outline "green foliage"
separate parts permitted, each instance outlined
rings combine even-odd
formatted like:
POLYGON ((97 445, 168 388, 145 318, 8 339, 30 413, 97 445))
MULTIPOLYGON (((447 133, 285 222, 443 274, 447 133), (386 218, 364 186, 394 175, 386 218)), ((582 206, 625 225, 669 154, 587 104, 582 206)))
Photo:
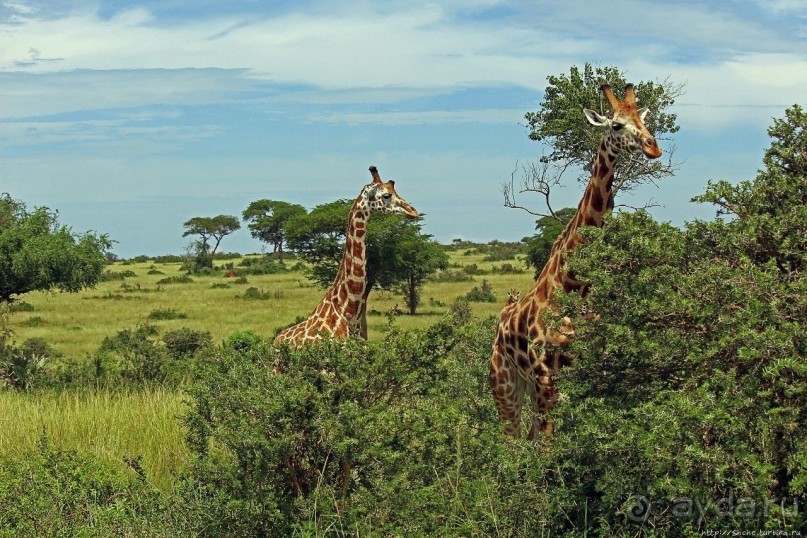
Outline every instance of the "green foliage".
POLYGON ((24 301, 16 301, 8 305, 9 312, 35 312, 35 307, 31 304, 24 301))
POLYGON ((51 447, 44 435, 38 449, 17 458, 0 460, 0 537, 49 536, 102 536, 167 535, 178 530, 177 526, 170 525, 165 505, 159 494, 134 472, 126 473, 105 465, 94 459, 74 452, 51 447))
POLYGON ((18 390, 29 390, 36 382, 41 377, 42 371, 47 362, 49 357, 18 349, 12 348, 6 348, 0 355, 0 387, 18 390))
POLYGON ((555 241, 563 231, 570 220, 576 213, 576 208, 563 208, 555 212, 555 216, 547 216, 541 217, 536 220, 536 226, 537 234, 529 238, 525 238, 526 244, 526 257, 525 261, 527 266, 535 269, 535 277, 537 278, 548 260, 555 241))
POLYGON ((122 280, 126 278, 131 277, 137 276, 132 270, 128 270, 117 272, 109 270, 105 270, 100 276, 99 281, 103 281, 122 280))
MULTIPOLYGON (((168 338, 172 345, 164 344, 158 337, 160 332, 155 325, 143 324, 131 329, 124 329, 117 332, 114 337, 105 337, 95 356, 96 366, 95 378, 99 381, 103 379, 108 382, 117 383, 123 382, 139 384, 150 383, 164 383, 173 385, 181 383, 193 366, 183 359, 193 356, 185 352, 193 347, 186 342, 194 337, 186 335, 174 335, 168 338)), ((204 345, 203 336, 199 336, 200 345, 204 345)))
POLYGON ((338 270, 342 254, 342 247, 347 226, 347 218, 353 202, 346 199, 341 199, 336 201, 317 206, 306 215, 300 215, 288 221, 286 234, 289 247, 293 249, 306 261, 311 265, 309 269, 310 278, 325 286, 329 286, 338 270))
POLYGON ((496 297, 486 279, 484 279, 479 287, 474 287, 464 296, 468 301, 475 302, 496 302, 496 297))
POLYGON ((259 258, 245 258, 239 265, 238 274, 256 275, 275 274, 287 271, 286 267, 268 255, 266 255, 259 258))
POLYGON ((188 317, 187 314, 184 313, 172 308, 160 308, 151 311, 147 317, 153 320, 165 320, 184 319, 188 317))
MULTIPOLYGON (((632 82, 641 107, 647 107, 651 111, 645 120, 646 127, 659 140, 664 140, 679 130, 676 115, 666 111, 682 92, 682 86, 665 81, 659 83, 640 81, 626 81, 624 72, 613 66, 596 66, 586 63, 581 71, 577 66, 571 66, 569 74, 550 75, 540 110, 525 114, 530 139, 546 143, 551 150, 543 161, 557 164, 563 169, 581 170, 580 180, 587 182, 600 141, 601 133, 590 126, 582 113, 583 108, 593 109, 603 115, 608 114, 608 106, 599 90, 600 85, 607 83, 619 94, 627 82, 632 82)), ((642 157, 627 156, 616 163, 614 191, 670 176, 675 171, 671 161, 647 160, 642 157)))
POLYGON ((262 199, 250 203, 242 215, 243 219, 249 222, 248 226, 253 237, 273 246, 273 252, 277 254, 279 263, 283 265, 283 246, 286 241, 286 227, 290 220, 305 215, 307 211, 301 205, 280 201, 262 199))
POLYGON ((19 296, 32 291, 48 291, 54 289, 67 292, 76 292, 84 288, 94 286, 99 280, 106 263, 106 253, 111 244, 107 236, 88 233, 81 235, 74 235, 69 228, 58 223, 57 214, 44 207, 29 212, 24 204, 4 194, 0 196, 0 302, 12 302, 19 296))
MULTIPOLYGON (((469 253, 474 253, 485 254, 483 261, 495 261, 514 260, 517 255, 523 253, 523 243, 502 242, 497 240, 493 240, 487 243, 475 245, 473 249, 468 250, 469 253)), ((457 248, 461 245, 467 246, 473 244, 466 242, 455 242, 452 248, 457 248)))
MULTIPOLYGON (((420 297, 419 292, 429 275, 447 266, 448 258, 443 248, 431 239, 431 235, 423 234, 419 223, 405 220, 393 215, 374 214, 368 224, 366 259, 367 295, 375 287, 401 293, 411 313, 415 313, 420 297)), ((316 206, 309 214, 291 219, 287 227, 288 242, 310 266, 307 270, 310 277, 323 287, 330 286, 338 271, 342 257, 348 216, 353 203, 347 199, 316 206)))
POLYGON ((237 217, 229 215, 218 215, 214 217, 195 217, 190 219, 183 224, 185 231, 182 236, 197 235, 201 238, 199 239, 200 250, 213 256, 216 252, 223 238, 240 229, 240 223, 237 217), (212 239, 216 242, 211 250, 208 243, 212 239))
POLYGON ((194 283, 193 279, 187 275, 178 275, 164 278, 157 281, 156 284, 160 285, 171 284, 183 284, 194 283))
POLYGON ((185 359, 196 356, 203 351, 210 349, 212 346, 212 337, 210 332, 193 330, 184 326, 183 328, 167 332, 163 335, 162 339, 170 355, 176 359, 185 359))
POLYGON ((193 403, 186 419, 194 462, 183 486, 184 501, 195 527, 209 534, 280 536, 338 534, 427 536, 510 535, 540 535, 543 524, 540 467, 534 464, 539 447, 528 443, 504 444, 485 383, 492 324, 471 322, 458 311, 426 331, 403 334, 393 330, 384 343, 324 341, 297 351, 285 348, 277 350, 252 338, 237 346, 226 342, 220 353, 202 362, 190 392, 193 403), (277 366, 283 373, 271 373, 277 366))
POLYGON ((186 255, 182 262, 181 269, 189 273, 198 274, 204 274, 213 270, 213 256, 209 251, 209 247, 203 240, 194 241, 186 248, 186 255))
MULTIPOLYGON (((575 364, 562 372, 559 387, 566 397, 554 411, 559 425, 549 458, 562 463, 549 475, 547 493, 554 501, 547 514, 559 533, 575 534, 594 521, 600 534, 636 533, 651 529, 664 536, 699 534, 702 530, 769 529, 798 529, 807 524, 807 354, 807 283, 803 259, 807 214, 802 210, 807 177, 795 158, 785 166, 777 155, 794 155, 780 145, 791 136, 799 141, 807 123, 798 110, 789 110, 785 124, 777 121, 771 131, 774 142, 766 154, 766 167, 754 181, 732 186, 723 182, 711 185, 699 200, 715 202, 722 212, 730 211, 733 219, 689 223, 682 229, 657 223, 646 213, 623 214, 608 221, 604 229, 586 228, 586 239, 569 267, 592 284, 589 299, 598 316, 578 320, 573 351, 580 355, 575 364)), ((569 315, 582 308, 578 296, 570 295, 560 300, 569 315)))
POLYGON ((280 299, 284 298, 284 292, 281 290, 276 290, 273 292, 263 290, 256 287, 249 287, 239 297, 246 300, 259 300, 280 299))

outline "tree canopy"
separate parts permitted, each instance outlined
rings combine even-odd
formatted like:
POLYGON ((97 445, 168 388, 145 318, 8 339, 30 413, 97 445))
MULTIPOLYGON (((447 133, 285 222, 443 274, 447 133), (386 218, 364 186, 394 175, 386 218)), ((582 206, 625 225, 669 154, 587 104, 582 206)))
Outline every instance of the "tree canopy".
POLYGON ((279 263, 283 263, 283 247, 287 240, 286 228, 288 223, 291 219, 307 214, 305 208, 300 205, 281 201, 262 199, 250 203, 246 210, 242 214, 243 219, 248 222, 248 226, 253 237, 259 240, 272 245, 273 253, 277 254, 279 263))
POLYGON ((199 235, 202 248, 205 253, 209 253, 211 256, 215 254, 223 238, 228 235, 240 229, 240 223, 237 217, 229 215, 218 215, 214 217, 194 217, 190 219, 183 224, 185 230, 183 237, 191 235, 199 235), (215 242, 214 247, 210 251, 209 242, 212 238, 215 242))
POLYGON ((669 142, 679 128, 676 115, 666 111, 683 92, 683 85, 666 80, 659 82, 626 80, 625 72, 614 66, 596 66, 586 63, 582 70, 575 65, 570 68, 569 74, 551 75, 547 77, 548 83, 539 110, 525 114, 529 138, 542 143, 547 150, 537 163, 525 166, 520 187, 516 186, 514 177, 502 186, 506 206, 523 209, 538 215, 554 215, 550 199, 551 189, 561 184, 567 171, 577 175, 578 181, 588 181, 601 136, 600 131, 592 128, 583 115, 582 108, 594 109, 604 116, 609 114, 608 105, 598 88, 603 84, 610 84, 618 95, 627 82, 633 83, 640 107, 647 107, 650 111, 645 120, 646 126, 663 145, 666 159, 649 160, 637 155, 625 155, 617 161, 612 196, 623 189, 627 191, 645 183, 658 181, 673 174, 676 168, 672 160, 674 148, 669 142), (536 210, 516 202, 517 192, 534 192, 542 197, 546 210, 536 210))
MULTIPOLYGON (((367 247, 367 295, 374 287, 401 292, 411 313, 416 312, 418 291, 422 287, 426 276, 447 265, 448 257, 439 246, 431 240, 431 236, 421 233, 420 223, 405 220, 393 215, 374 214, 368 224, 367 247)), ((331 285, 338 271, 343 249, 348 216, 354 201, 343 199, 317 206, 306 215, 299 215, 289 220, 287 227, 288 245, 310 264, 309 276, 324 288, 331 285)))
POLYGON ((75 234, 66 226, 59 224, 57 213, 43 206, 29 212, 23 203, 13 199, 7 193, 0 196, 0 302, 12 302, 21 295, 33 291, 46 291, 54 289, 69 292, 76 292, 84 288, 95 286, 106 264, 106 256, 111 243, 107 236, 93 233, 75 234))

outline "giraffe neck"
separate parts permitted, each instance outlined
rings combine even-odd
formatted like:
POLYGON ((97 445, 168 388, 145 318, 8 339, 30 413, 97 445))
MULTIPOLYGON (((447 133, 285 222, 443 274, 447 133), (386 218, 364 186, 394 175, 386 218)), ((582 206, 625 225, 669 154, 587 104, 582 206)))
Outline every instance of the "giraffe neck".
POLYGON ((533 292, 541 288, 547 298, 553 294, 554 290, 561 287, 566 291, 580 287, 581 283, 577 281, 564 270, 566 256, 579 245, 582 239, 578 230, 583 225, 602 227, 604 216, 612 207, 611 197, 616 157, 616 152, 608 133, 602 138, 589 182, 575 214, 553 245, 549 258, 539 277, 533 292))
POLYGON ((366 270, 367 223, 371 214, 363 196, 360 196, 353 205, 349 215, 344 250, 340 267, 329 295, 334 305, 349 321, 359 321, 360 315, 364 312, 365 295, 367 283, 366 270))

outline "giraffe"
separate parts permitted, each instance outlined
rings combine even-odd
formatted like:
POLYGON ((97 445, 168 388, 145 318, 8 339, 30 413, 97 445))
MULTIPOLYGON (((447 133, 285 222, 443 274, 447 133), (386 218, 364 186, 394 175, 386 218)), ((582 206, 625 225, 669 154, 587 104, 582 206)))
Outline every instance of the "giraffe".
POLYGON ((344 250, 340 266, 334 282, 312 314, 305 320, 280 332, 274 340, 275 346, 284 342, 297 347, 324 337, 348 338, 353 333, 366 339, 366 246, 367 224, 371 213, 378 212, 402 215, 410 219, 417 219, 420 215, 410 204, 397 194, 394 181, 382 182, 376 166, 371 166, 369 170, 374 180, 363 188, 350 210, 344 250))
POLYGON ((518 302, 518 301, 520 297, 520 291, 515 288, 511 288, 509 292, 508 290, 506 304, 510 304, 518 302))
POLYGON ((602 227, 605 213, 613 207, 612 186, 617 155, 624 152, 643 153, 648 160, 658 158, 662 153, 653 137, 644 124, 647 108, 638 109, 633 86, 629 84, 624 89, 624 100, 617 99, 609 85, 599 87, 609 105, 611 117, 606 117, 585 108, 584 113, 590 124, 604 129, 590 179, 575 214, 553 245, 549 258, 532 289, 518 302, 508 301, 502 311, 492 349, 489 380, 495 404, 506 435, 519 438, 521 412, 526 392, 530 395, 533 419, 528 438, 535 439, 539 430, 552 435, 553 425, 544 415, 556 404, 557 396, 551 377, 558 369, 571 361, 572 357, 558 349, 569 345, 574 337, 573 321, 563 316, 557 328, 548 328, 546 316, 555 310, 552 300, 558 290, 565 292, 577 291, 586 297, 588 283, 578 280, 564 268, 566 256, 581 243, 579 228, 584 225, 602 227))

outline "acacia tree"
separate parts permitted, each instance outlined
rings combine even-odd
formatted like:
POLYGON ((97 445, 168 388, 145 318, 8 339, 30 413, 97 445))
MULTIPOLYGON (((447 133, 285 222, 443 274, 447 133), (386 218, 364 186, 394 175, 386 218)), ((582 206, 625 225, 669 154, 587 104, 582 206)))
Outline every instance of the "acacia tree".
POLYGON ((237 217, 229 215, 218 215, 214 217, 195 217, 190 219, 182 225, 187 229, 183 234, 183 238, 190 235, 199 235, 201 248, 212 257, 215 254, 223 238, 241 228, 240 223, 237 217), (212 239, 216 241, 211 251, 208 243, 212 239))
MULTIPOLYGON (((608 106, 598 88, 603 84, 610 84, 617 93, 627 84, 624 72, 613 66, 596 66, 586 63, 582 71, 576 66, 571 67, 569 74, 547 77, 548 83, 539 110, 525 114, 529 138, 545 145, 545 152, 538 162, 522 166, 522 179, 520 185, 516 186, 515 176, 518 170, 514 171, 509 182, 502 185, 505 206, 525 210, 538 216, 555 216, 551 201, 552 189, 562 184, 566 173, 575 174, 578 181, 587 183, 600 140, 600 132, 592 129, 582 113, 583 108, 594 109, 604 116, 609 114, 608 106), (517 203, 517 193, 537 193, 546 209, 536 210, 517 203)), ((659 83, 641 81, 633 83, 640 106, 651 109, 644 123, 657 140, 670 140, 670 136, 679 130, 675 114, 665 112, 683 92, 683 85, 666 80, 659 83)), ((672 160, 674 147, 665 143, 666 160, 649 160, 637 155, 628 155, 617 161, 612 192, 611 207, 615 194, 621 190, 629 191, 643 184, 655 182, 673 174, 678 166, 672 160)))
POLYGON ((88 233, 76 235, 66 226, 58 224, 58 214, 43 206, 29 212, 23 203, 13 199, 7 194, 1 194, 0 199, 0 303, 15 301, 20 295, 33 291, 46 291, 54 289, 69 292, 76 292, 96 284, 106 264, 106 254, 112 243, 107 236, 88 233))
POLYGON ((248 222, 251 235, 258 240, 271 244, 273 248, 273 253, 277 254, 278 262, 283 264, 283 247, 286 242, 286 226, 290 220, 306 214, 306 210, 301 205, 280 201, 262 199, 250 203, 246 210, 242 214, 243 219, 248 222))
MULTIPOLYGON (((365 293, 365 299, 374 287, 401 293, 411 314, 415 314, 419 301, 419 291, 428 275, 447 266, 448 257, 440 246, 431 240, 431 236, 422 233, 420 223, 405 220, 393 215, 375 214, 368 223, 367 248, 367 285, 365 293)), ((308 269, 308 276, 324 287, 331 285, 339 269, 344 244, 347 220, 353 201, 342 199, 315 207, 310 213, 293 218, 287 223, 288 245, 312 266, 308 269)))

